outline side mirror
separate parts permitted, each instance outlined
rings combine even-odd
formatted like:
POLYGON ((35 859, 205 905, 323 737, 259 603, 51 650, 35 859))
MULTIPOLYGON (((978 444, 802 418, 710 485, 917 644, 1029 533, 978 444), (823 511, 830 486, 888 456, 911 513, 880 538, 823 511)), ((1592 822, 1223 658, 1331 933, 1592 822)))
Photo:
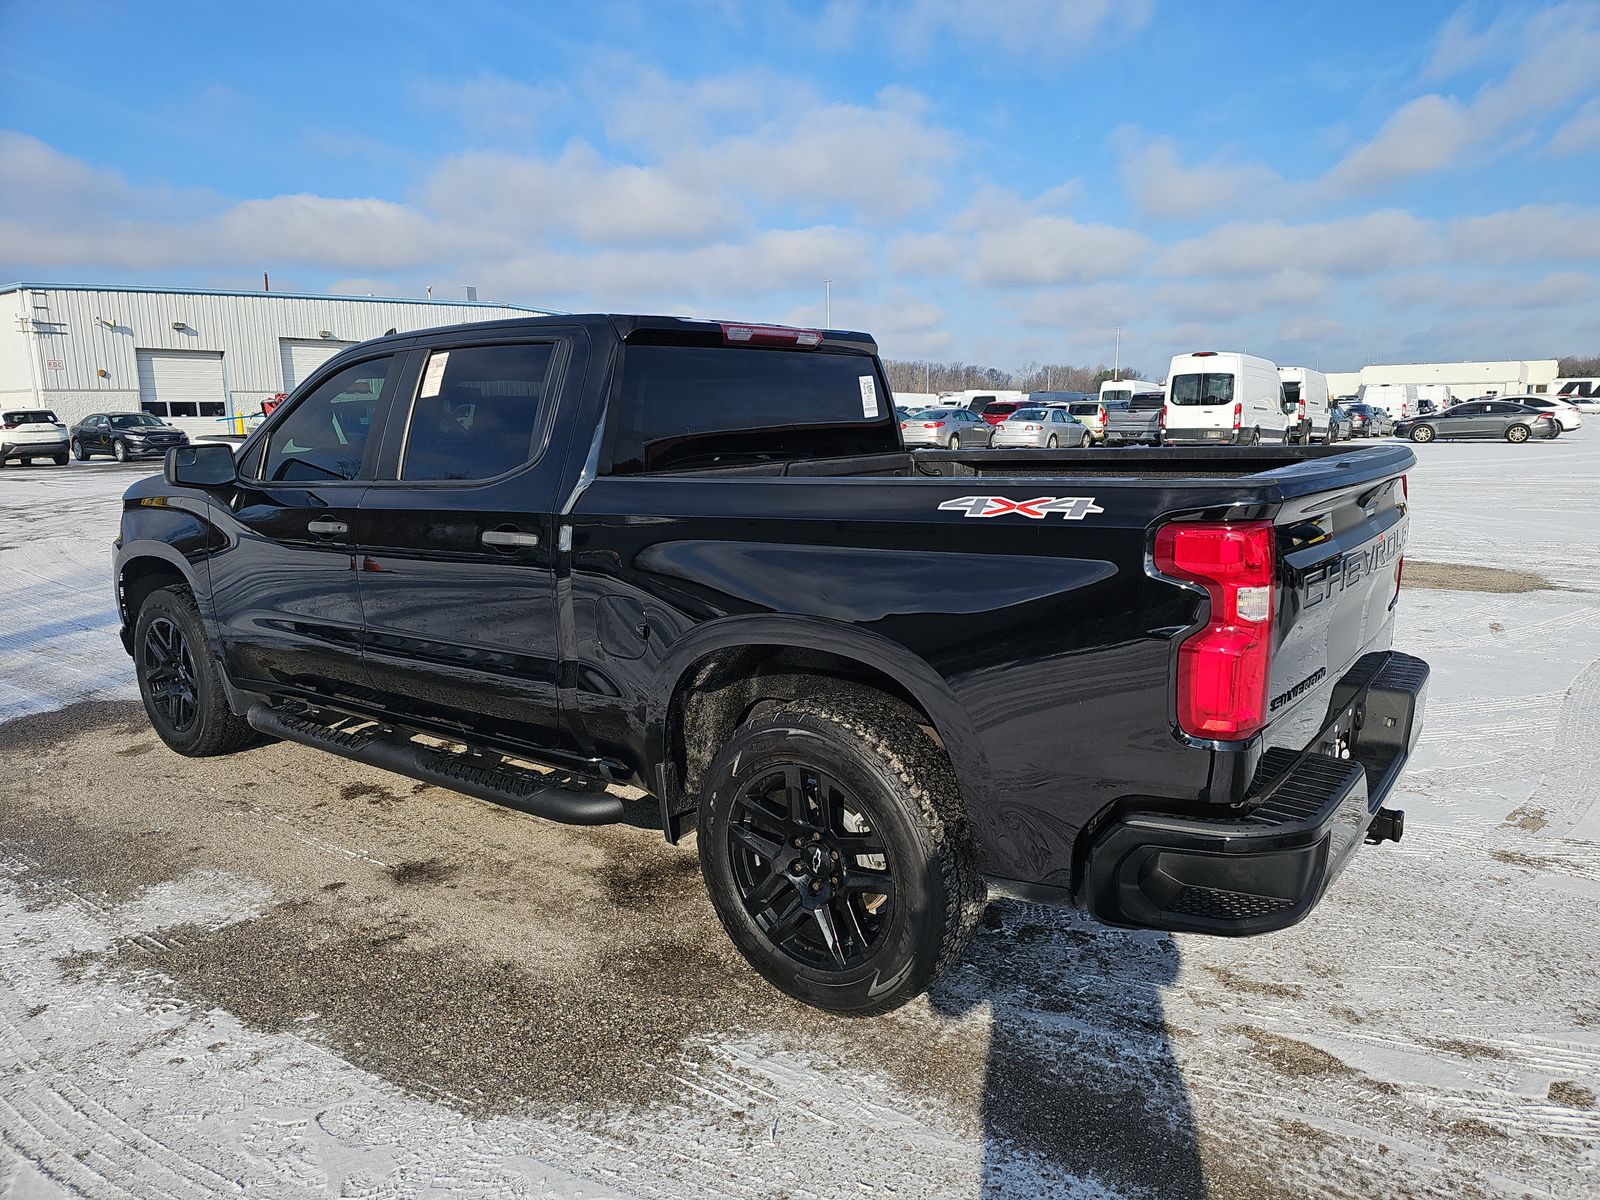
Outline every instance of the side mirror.
POLYGON ((227 445, 215 443, 204 443, 195 445, 176 447, 167 451, 164 466, 164 478, 169 485, 209 488, 226 486, 236 481, 237 473, 232 449, 227 445))

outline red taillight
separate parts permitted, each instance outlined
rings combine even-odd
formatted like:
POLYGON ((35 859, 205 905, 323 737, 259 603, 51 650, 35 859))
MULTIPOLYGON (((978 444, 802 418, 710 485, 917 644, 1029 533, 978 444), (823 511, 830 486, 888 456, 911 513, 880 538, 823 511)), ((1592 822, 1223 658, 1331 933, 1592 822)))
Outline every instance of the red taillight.
POLYGON ((1107 419, 1107 413, 1105 408, 1103 405, 1098 408, 1096 416, 1097 417, 1097 421, 1103 425, 1107 419))
POLYGON ((1237 741, 1251 737, 1266 725, 1275 565, 1274 533, 1271 521, 1230 523, 1172 523, 1158 530, 1154 550, 1155 567, 1168 577, 1201 584, 1211 601, 1208 625, 1189 636, 1179 648, 1177 672, 1177 712, 1180 729, 1194 737, 1237 741))
POLYGON ((1041 430, 1043 426, 1032 424, 1028 424, 1024 426, 1025 431, 1036 432, 1041 430))
POLYGON ((1302 400, 1298 404, 1298 420, 1304 422, 1307 417, 1306 403, 1302 400))
POLYGON ((1408 502, 1409 498, 1408 476, 1403 474, 1401 478, 1403 500, 1408 502))
POLYGON ((805 348, 814 348, 822 342, 823 334, 819 331, 773 326, 720 323, 725 344, 787 344, 805 348))
POLYGON ((1167 426, 1167 418, 1165 406, 1163 405, 1158 414, 1158 428, 1163 434, 1167 426))
POLYGON ((924 422, 923 428, 930 429, 940 428, 946 423, 943 421, 938 421, 934 422, 924 422))
POLYGON ((1242 402, 1236 401, 1233 406, 1232 423, 1235 430, 1241 429, 1242 423, 1242 402))

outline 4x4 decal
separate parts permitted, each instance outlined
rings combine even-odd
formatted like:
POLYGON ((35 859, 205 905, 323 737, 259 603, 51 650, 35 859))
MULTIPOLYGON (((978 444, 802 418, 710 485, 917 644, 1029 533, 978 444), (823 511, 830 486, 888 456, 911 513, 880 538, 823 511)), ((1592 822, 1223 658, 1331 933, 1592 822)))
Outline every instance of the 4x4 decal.
POLYGON ((1003 515, 1015 514, 1034 519, 1041 519, 1058 512, 1067 520, 1080 520, 1089 515, 1106 511, 1090 497, 1040 497, 1028 500, 1016 500, 999 496, 969 496, 943 502, 938 506, 940 510, 961 511, 969 518, 990 518, 1003 515))

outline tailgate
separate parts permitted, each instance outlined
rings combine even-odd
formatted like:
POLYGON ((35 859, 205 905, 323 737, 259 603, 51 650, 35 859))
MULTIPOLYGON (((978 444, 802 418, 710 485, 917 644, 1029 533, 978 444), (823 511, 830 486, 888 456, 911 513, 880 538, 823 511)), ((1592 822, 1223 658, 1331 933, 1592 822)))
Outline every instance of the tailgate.
POLYGON ((1364 653, 1389 649, 1409 518, 1403 474, 1397 471, 1388 477, 1298 498, 1285 504, 1275 521, 1282 573, 1277 593, 1276 640, 1268 686, 1268 744, 1298 748, 1317 732, 1324 718, 1332 687, 1364 653))

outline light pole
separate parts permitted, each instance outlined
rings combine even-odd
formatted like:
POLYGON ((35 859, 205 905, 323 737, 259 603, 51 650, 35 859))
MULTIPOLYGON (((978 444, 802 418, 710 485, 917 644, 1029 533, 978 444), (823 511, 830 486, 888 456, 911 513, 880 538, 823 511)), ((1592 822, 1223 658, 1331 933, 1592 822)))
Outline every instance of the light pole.
POLYGON ((1119 381, 1120 377, 1120 326, 1116 328, 1116 346, 1114 358, 1114 371, 1113 382, 1119 381))
POLYGON ((824 279, 825 291, 825 315, 824 328, 831 328, 831 279, 824 279))

